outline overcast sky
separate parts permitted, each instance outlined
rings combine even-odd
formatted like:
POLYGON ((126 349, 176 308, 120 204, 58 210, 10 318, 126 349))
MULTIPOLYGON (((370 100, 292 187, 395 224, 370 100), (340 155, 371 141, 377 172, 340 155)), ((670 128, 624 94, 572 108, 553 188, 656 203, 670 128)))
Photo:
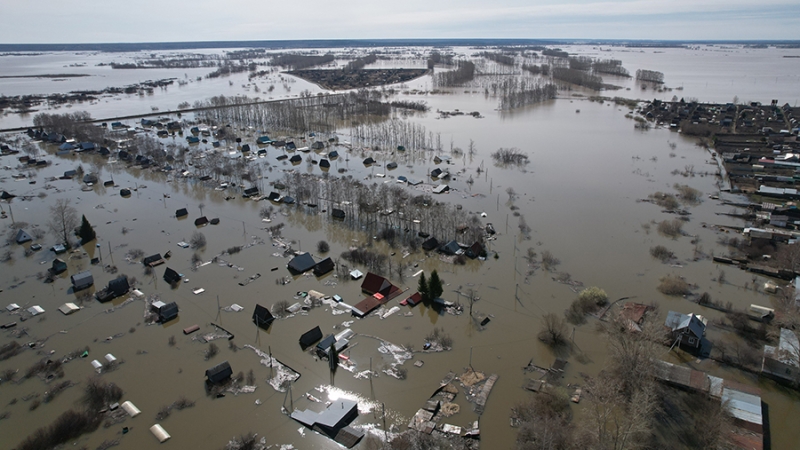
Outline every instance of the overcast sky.
POLYGON ((297 0, 279 1, 249 0, 126 0, 0 0, 0 43, 78 43, 314 39, 441 38, 538 38, 698 40, 800 40, 800 0, 434 0, 401 0, 396 2, 376 0, 297 0))

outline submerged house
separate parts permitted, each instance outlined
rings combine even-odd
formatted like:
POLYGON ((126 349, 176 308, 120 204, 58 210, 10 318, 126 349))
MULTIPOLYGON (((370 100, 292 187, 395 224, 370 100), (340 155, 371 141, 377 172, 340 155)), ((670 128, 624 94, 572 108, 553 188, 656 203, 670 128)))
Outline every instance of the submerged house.
POLYGON ((349 345, 349 341, 344 337, 337 339, 335 335, 331 334, 317 344, 316 351, 319 356, 329 358, 330 356, 330 350, 332 346, 336 351, 337 353, 345 349, 349 345))
POLYGON ((94 283, 92 275, 90 271, 85 271, 71 276, 71 280, 73 287, 75 291, 81 290, 90 287, 94 283))
POLYGON ((323 335, 319 326, 316 327, 303 334, 299 339, 299 343, 302 349, 305 350, 315 344, 321 340, 323 335))
POLYGON ((128 280, 126 276, 121 276, 110 281, 107 287, 96 293, 95 297, 102 303, 124 295, 128 292, 130 288, 128 280))
POLYGON ((159 265, 165 263, 165 261, 162 256, 158 253, 147 257, 142 260, 143 265, 150 267, 154 267, 159 265))
POLYGON ((259 327, 264 328, 268 328, 275 319, 274 317, 268 309, 262 305, 256 304, 254 312, 252 318, 253 322, 259 327))
POLYGON ((422 248, 426 251, 430 251, 435 249, 439 247, 439 243, 437 239, 433 237, 430 237, 422 243, 422 248))
POLYGON ((372 272, 368 272, 363 281, 361 287, 362 291, 370 295, 378 293, 386 296, 399 289, 385 278, 372 272))
POLYGON ((701 347, 701 342, 704 336, 706 325, 704 321, 698 316, 692 313, 688 315, 673 311, 669 311, 667 318, 665 322, 665 326, 670 331, 672 338, 682 346, 697 350, 701 347))
POLYGON ((346 215, 344 211, 340 209, 333 208, 331 214, 334 219, 344 220, 342 219, 344 219, 346 215))
POLYGON ((211 368, 206 370, 205 374, 207 379, 207 382, 213 384, 219 384, 223 383, 231 378, 232 374, 232 369, 228 361, 225 361, 211 368))
POLYGON ((177 318, 179 310, 178 305, 174 302, 166 304, 162 304, 158 306, 157 311, 159 322, 165 323, 177 318))
POLYGON ((174 270, 168 267, 167 267, 164 274, 163 279, 168 283, 172 285, 173 284, 180 282, 181 278, 180 274, 174 270))
POLYGON ((474 259, 480 257, 486 257, 486 251, 483 245, 480 241, 476 241, 473 245, 468 248, 465 253, 468 258, 474 259))
POLYGON ((314 261, 312 256, 307 252, 300 255, 296 256, 288 263, 287 267, 293 275, 298 275, 306 272, 310 270, 315 267, 316 263, 314 261))
POLYGON ((257 196, 259 195, 259 189, 256 187, 250 187, 252 188, 245 189, 243 192, 243 197, 246 198, 257 196))
POLYGON ((181 218, 188 216, 188 212, 186 208, 183 208, 176 210, 176 218, 180 219, 181 218))
POLYGON ((463 253, 463 251, 456 241, 452 240, 440 248, 440 252, 449 255, 459 255, 463 253))
POLYGON ((335 265, 333 261, 329 256, 315 265, 313 271, 314 275, 318 277, 322 276, 334 270, 335 265))
POLYGON ((62 273, 67 270, 67 263, 62 260, 57 258, 53 260, 51 268, 49 270, 52 274, 56 275, 62 273))
POLYGON ((781 381, 791 383, 800 383, 800 342, 796 334, 790 329, 782 328, 780 334, 778 347, 765 345, 764 350, 761 373, 765 376, 781 381))
POLYGON ((341 399, 335 401, 325 410, 321 412, 316 412, 308 410, 296 410, 291 414, 291 418, 319 433, 327 436, 347 448, 351 448, 357 444, 364 436, 364 432, 354 429, 348 425, 358 417, 358 413, 357 402, 351 400, 341 399))

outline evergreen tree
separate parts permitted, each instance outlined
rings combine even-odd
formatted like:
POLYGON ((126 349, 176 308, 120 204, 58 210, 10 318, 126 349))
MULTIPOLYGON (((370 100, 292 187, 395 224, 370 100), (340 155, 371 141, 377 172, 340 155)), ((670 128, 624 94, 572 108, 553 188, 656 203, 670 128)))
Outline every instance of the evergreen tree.
POLYGON ((90 242, 96 238, 96 234, 93 228, 83 214, 81 225, 79 231, 79 237, 81 238, 81 242, 84 243, 90 242))
POLYGON ((429 296, 428 284, 425 277, 425 273, 421 273, 418 285, 418 291, 421 295, 423 303, 428 303, 431 299, 429 296))
POLYGON ((436 270, 434 270, 431 274, 427 287, 428 294, 431 300, 438 298, 443 294, 443 288, 442 283, 440 279, 436 270))

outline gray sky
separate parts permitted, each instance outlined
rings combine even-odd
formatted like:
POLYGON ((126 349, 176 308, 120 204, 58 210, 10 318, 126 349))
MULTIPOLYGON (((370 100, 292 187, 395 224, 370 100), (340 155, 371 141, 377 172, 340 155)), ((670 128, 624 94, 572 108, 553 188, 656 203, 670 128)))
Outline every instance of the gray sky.
POLYGON ((308 39, 411 38, 553 38, 694 40, 800 40, 800 0, 430 0, 404 0, 397 2, 374 0, 300 0, 278 1, 248 0, 126 0, 0 0, 0 43, 72 43, 308 39))

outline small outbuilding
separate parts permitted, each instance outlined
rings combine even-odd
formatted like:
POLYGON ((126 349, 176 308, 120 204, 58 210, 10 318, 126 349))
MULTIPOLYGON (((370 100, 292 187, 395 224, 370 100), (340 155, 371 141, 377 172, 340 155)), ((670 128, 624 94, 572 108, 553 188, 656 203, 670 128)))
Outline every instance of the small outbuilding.
POLYGON ((92 275, 90 271, 85 271, 71 276, 71 280, 74 290, 77 291, 90 287, 94 283, 92 275))
POLYGON ((176 218, 180 219, 185 217, 188 216, 188 212, 186 208, 183 208, 176 210, 176 218))
POLYGON ((68 302, 58 308, 60 312, 61 312, 65 315, 69 315, 80 310, 80 308, 74 303, 68 302))
POLYGON ((340 209, 333 208, 331 214, 334 219, 344 220, 342 219, 344 219, 346 215, 344 211, 340 209))
POLYGON ((243 192, 243 197, 246 198, 257 196, 259 195, 259 189, 256 187, 250 187, 252 188, 245 189, 243 192))
POLYGON ((257 303, 252 317, 253 322, 259 327, 267 329, 275 319, 271 313, 269 309, 257 303))
POLYGON ((208 224, 210 222, 209 221, 206 216, 202 216, 202 217, 196 219, 194 223, 196 227, 197 226, 203 226, 208 224))

